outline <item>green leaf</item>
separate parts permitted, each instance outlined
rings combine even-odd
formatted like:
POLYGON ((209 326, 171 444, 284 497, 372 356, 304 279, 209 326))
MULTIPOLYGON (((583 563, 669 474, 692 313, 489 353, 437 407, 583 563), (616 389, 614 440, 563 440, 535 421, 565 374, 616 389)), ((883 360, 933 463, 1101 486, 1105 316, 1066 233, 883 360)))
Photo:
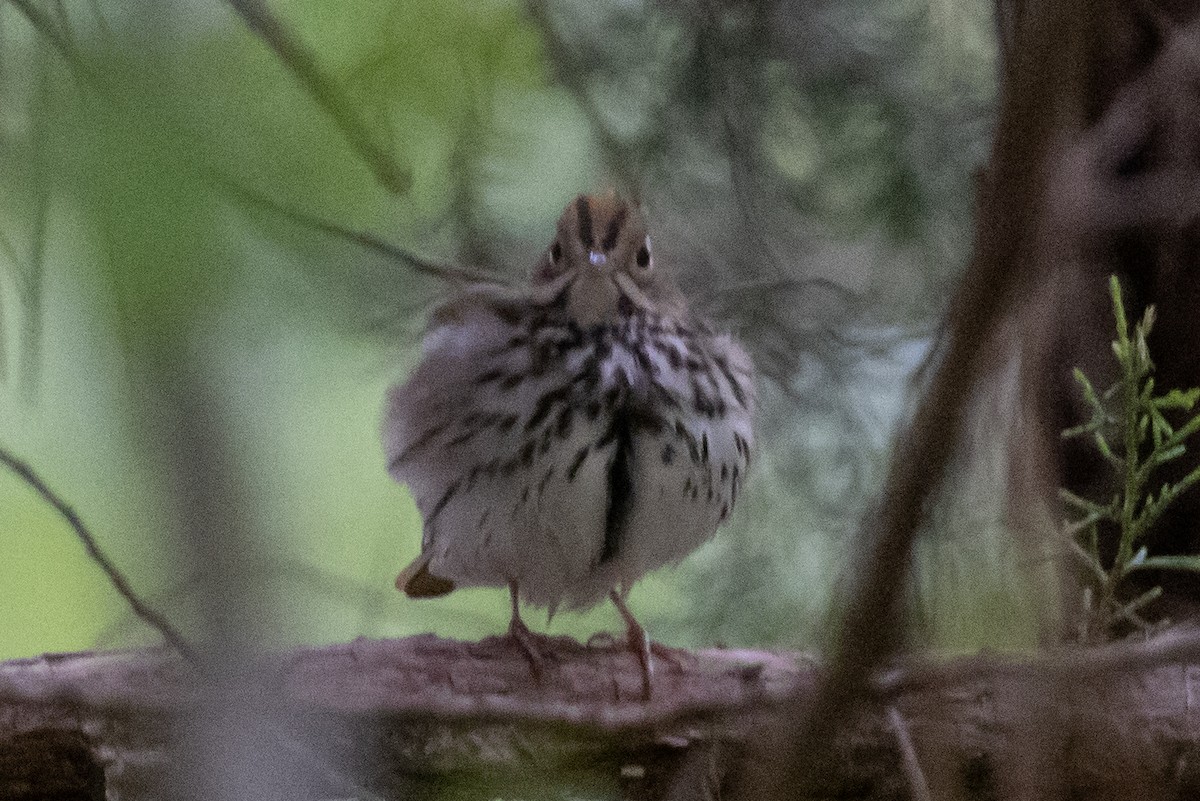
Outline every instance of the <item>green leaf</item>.
POLYGON ((1168 441, 1171 445, 1180 444, 1193 434, 1200 430, 1200 415, 1192 418, 1182 427, 1173 432, 1168 441))
POLYGON ((1112 513, 1111 509, 1078 496, 1066 489, 1059 488, 1059 497, 1065 502, 1079 509, 1089 515, 1096 514, 1106 517, 1111 517, 1112 513))
POLYGON ((1137 362, 1135 363, 1139 376, 1147 373, 1152 369, 1153 365, 1149 353, 1148 348, 1143 331, 1139 327, 1135 341, 1137 362))
POLYGON ((1065 523, 1064 532, 1071 537, 1074 542, 1077 535, 1090 527, 1103 520, 1111 518, 1111 513, 1106 509, 1097 509, 1091 511, 1078 521, 1065 523))
POLYGON ((1151 406, 1149 410, 1149 415, 1153 421, 1155 433, 1157 437, 1169 436, 1174 433, 1173 427, 1170 423, 1161 413, 1158 408, 1151 406))
POLYGON ((1169 425, 1161 415, 1154 411, 1151 416, 1153 426, 1152 431, 1152 439, 1154 448, 1156 451, 1160 448, 1171 433, 1169 425))
POLYGON ((1190 410, 1200 398, 1200 388, 1193 388, 1185 391, 1176 388, 1154 399, 1154 406, 1160 409, 1177 409, 1190 410))
POLYGON ((1194 555, 1165 555, 1149 557, 1136 564, 1131 564, 1127 567, 1130 571, 1139 570, 1172 570, 1196 572, 1200 573, 1200 556, 1194 555))
POLYGON ((1184 492, 1195 484, 1200 480, 1200 465, 1189 472, 1183 479, 1171 486, 1171 491, 1175 497, 1184 492))
POLYGON ((1118 335, 1122 340, 1127 338, 1128 325, 1122 300, 1121 291, 1119 280, 1115 274, 1110 275, 1109 287, 1112 300, 1118 335))
POLYGON ((1154 453, 1153 460, 1155 465, 1165 463, 1179 457, 1185 453, 1186 449, 1184 445, 1177 445, 1172 447, 1162 448, 1154 453))
POLYGON ((1141 322, 1139 326, 1143 338, 1148 337, 1156 321, 1157 312, 1155 306, 1152 304, 1147 306, 1141 322))
POLYGON ((1142 628, 1149 628, 1150 624, 1135 614, 1137 610, 1158 599, 1162 593, 1162 586, 1154 586, 1125 605, 1119 606, 1114 610, 1113 618, 1122 618, 1142 628))
POLYGON ((1124 464, 1124 460, 1112 451, 1107 440, 1101 432, 1097 431, 1094 437, 1097 447, 1100 452, 1105 459, 1119 468, 1123 468, 1124 464))
POLYGON ((1060 436, 1063 439, 1068 439, 1080 436, 1091 432, 1095 430, 1095 425, 1090 422, 1081 425, 1063 430, 1060 436))
MULTIPOLYGON (((1109 578, 1107 573, 1103 566, 1096 557, 1085 550, 1075 541, 1071 540, 1068 546, 1072 554, 1081 562, 1083 567, 1087 569, 1092 573, 1094 578, 1102 585, 1108 582, 1109 578)), ((1084 588, 1086 593, 1088 588, 1084 588)))
POLYGON ((1074 377, 1077 383, 1081 384, 1085 399, 1091 406, 1096 407, 1101 405, 1097 399, 1095 389, 1086 375, 1080 368, 1076 367, 1073 372, 1074 377))

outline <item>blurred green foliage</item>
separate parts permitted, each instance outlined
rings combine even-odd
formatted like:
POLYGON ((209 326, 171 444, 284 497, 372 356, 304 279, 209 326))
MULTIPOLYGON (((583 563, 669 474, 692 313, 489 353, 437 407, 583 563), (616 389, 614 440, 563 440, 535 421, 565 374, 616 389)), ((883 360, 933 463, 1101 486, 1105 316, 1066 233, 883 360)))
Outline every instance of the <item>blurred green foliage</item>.
MULTIPOLYGON (((699 6, 677 3, 390 0, 280 0, 269 5, 326 69, 370 133, 412 178, 408 192, 390 192, 290 69, 222 2, 25 1, 0 6, 0 443, 29 461, 73 504, 151 603, 185 624, 194 616, 195 585, 164 535, 173 518, 160 455, 146 432, 146 365, 194 361, 218 402, 264 589, 279 600, 273 645, 420 632, 472 638, 503 630, 508 608, 500 592, 469 590, 438 602, 408 603, 391 589, 392 576, 418 549, 420 524, 410 500, 385 474, 376 432, 384 388, 411 365, 425 307, 443 288, 398 263, 280 212, 281 207, 377 236, 420 253, 520 278, 544 245, 559 209, 573 193, 615 185, 646 203, 659 246, 701 306, 746 337, 765 372, 764 451, 740 520, 682 566, 643 581, 630 601, 655 636, 671 643, 819 643, 849 532, 861 514, 924 341, 967 246, 972 172, 985 157, 994 69, 986 4, 887 0, 699 6)), ((154 640, 127 612, 59 520, 12 476, 0 473, 0 657, 154 640)), ((936 624, 931 639, 957 647, 1022 642, 1028 614, 1001 627, 993 610, 1013 610, 1007 552, 994 524, 984 546, 963 552, 952 536, 932 549, 957 561, 951 572, 934 556, 920 583, 936 624)), ((618 624, 611 610, 555 618, 550 629, 583 635, 618 624)))

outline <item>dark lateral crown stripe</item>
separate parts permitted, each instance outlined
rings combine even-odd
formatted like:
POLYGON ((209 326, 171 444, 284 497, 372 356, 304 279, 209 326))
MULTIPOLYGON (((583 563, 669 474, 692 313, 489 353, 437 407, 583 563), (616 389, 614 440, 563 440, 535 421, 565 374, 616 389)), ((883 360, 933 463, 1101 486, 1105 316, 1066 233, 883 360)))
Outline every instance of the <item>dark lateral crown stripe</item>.
POLYGON ((588 199, 584 196, 580 196, 576 202, 576 208, 578 217, 580 233, 580 239, 586 248, 591 249, 594 244, 593 226, 590 207, 588 199))
POLYGON ((610 222, 606 231, 605 236, 601 244, 602 249, 606 252, 611 251, 615 245, 621 229, 624 223, 627 214, 627 210, 625 206, 620 206, 610 222))

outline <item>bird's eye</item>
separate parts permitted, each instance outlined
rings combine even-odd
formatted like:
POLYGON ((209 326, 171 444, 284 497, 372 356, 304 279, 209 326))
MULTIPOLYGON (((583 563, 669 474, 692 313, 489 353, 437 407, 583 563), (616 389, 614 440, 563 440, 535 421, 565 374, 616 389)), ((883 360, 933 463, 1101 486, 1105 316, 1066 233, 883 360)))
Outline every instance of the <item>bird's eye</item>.
POLYGON ((562 251, 561 244, 556 240, 552 245, 550 251, 550 255, 552 262, 557 263, 560 259, 562 255, 562 251))
POLYGON ((649 266, 650 260, 649 242, 648 241, 640 247, 636 254, 636 262, 639 267, 645 268, 649 266))

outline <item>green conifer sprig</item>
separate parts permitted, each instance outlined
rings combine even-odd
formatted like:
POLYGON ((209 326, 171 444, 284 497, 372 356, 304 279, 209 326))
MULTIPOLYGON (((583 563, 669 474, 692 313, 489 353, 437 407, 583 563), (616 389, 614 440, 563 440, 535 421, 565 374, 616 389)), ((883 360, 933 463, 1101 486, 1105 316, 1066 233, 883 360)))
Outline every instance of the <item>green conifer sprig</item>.
POLYGON ((1117 279, 1114 275, 1109 282, 1118 337, 1111 344, 1120 368, 1118 380, 1101 394, 1078 367, 1073 373, 1092 415, 1087 422, 1062 432, 1062 438, 1091 437, 1101 455, 1120 478, 1118 491, 1106 502, 1096 502, 1060 489, 1060 497, 1073 513, 1064 526, 1070 547, 1087 572, 1080 640, 1087 641, 1100 637, 1121 621, 1145 631, 1152 627, 1138 612, 1162 594, 1157 585, 1130 600, 1124 582, 1130 574, 1143 569, 1200 571, 1200 555, 1150 556, 1141 541, 1168 507, 1200 479, 1200 465, 1176 482, 1163 482, 1156 493, 1151 481, 1158 467, 1181 457, 1186 451, 1185 441, 1200 429, 1200 414, 1190 416, 1176 429, 1166 414, 1173 412, 1190 413, 1200 398, 1200 388, 1155 394, 1154 368, 1146 341, 1155 321, 1154 308, 1149 306, 1131 333, 1117 279), (1119 532, 1118 549, 1108 565, 1099 549, 1099 525, 1113 523, 1119 532))

